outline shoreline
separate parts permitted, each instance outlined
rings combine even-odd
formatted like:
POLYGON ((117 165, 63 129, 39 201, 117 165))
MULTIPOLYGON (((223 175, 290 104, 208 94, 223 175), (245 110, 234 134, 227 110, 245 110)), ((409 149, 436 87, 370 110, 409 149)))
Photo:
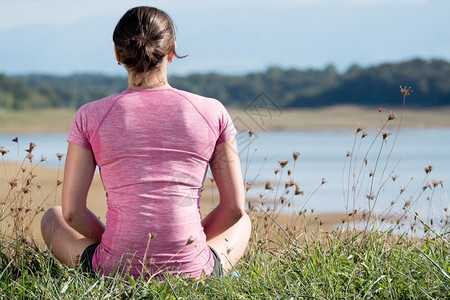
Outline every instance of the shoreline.
MULTIPOLYGON (((54 205, 61 205, 61 195, 62 185, 57 186, 58 180, 62 180, 64 169, 59 170, 50 168, 43 166, 35 166, 32 170, 33 174, 32 187, 27 194, 33 201, 32 208, 29 214, 36 214, 31 226, 32 231, 35 238, 39 245, 44 246, 42 238, 40 234, 40 221, 43 215, 43 211, 36 212, 36 208, 43 207, 45 210, 54 205)), ((87 198, 87 204, 90 210, 104 223, 107 207, 106 197, 100 177, 97 171, 94 176, 87 198)), ((307 213, 305 216, 308 222, 308 228, 314 231, 319 230, 317 219, 322 220, 321 229, 328 231, 335 229, 340 225, 342 219, 346 218, 346 213, 335 212, 337 213, 307 213)), ((208 179, 204 184, 205 192, 203 192, 200 201, 200 211, 203 218, 217 205, 219 199, 218 195, 208 192, 214 186, 208 179)), ((22 173, 27 175, 30 170, 28 164, 22 165, 17 165, 14 163, 3 162, 2 171, 0 174, 0 181, 4 183, 8 183, 14 174, 22 173)), ((297 223, 297 216, 289 213, 280 213, 277 217, 281 223, 297 223)), ((7 217, 0 227, 2 233, 8 233, 8 225, 12 223, 7 217)), ((3 195, 8 195, 10 190, 9 184, 0 184, 0 193, 3 195)), ((256 212, 254 221, 261 225, 256 212)), ((12 199, 8 199, 5 203, 11 203, 12 199)), ((23 179, 19 179, 19 184, 21 184, 23 179)), ((4 197, 2 201, 7 199, 4 197)))
MULTIPOLYGON (((389 126, 397 126, 400 118, 401 108, 386 108, 380 113, 377 108, 371 108, 355 106, 342 105, 318 108, 292 109, 273 112, 269 110, 258 112, 232 108, 227 108, 230 115, 238 131, 252 129, 256 131, 320 131, 353 129, 357 124, 361 124, 368 128, 380 128, 382 123, 386 121, 391 111, 396 114, 397 118, 389 122, 389 126)), ((54 134, 67 134, 76 111, 76 109, 48 109, 24 111, 14 111, 0 110, 0 135, 54 134)), ((401 128, 450 128, 450 107, 428 109, 405 109, 401 128)))
MULTIPOLYGON (((302 234, 308 232, 315 234, 321 232, 331 232, 343 229, 342 224, 364 224, 362 223, 375 224, 381 219, 395 221, 395 215, 379 215, 375 213, 369 220, 363 210, 356 215, 356 210, 349 214, 343 207, 334 211, 323 212, 310 210, 301 213, 284 211, 281 203, 275 216, 270 208, 272 203, 262 204, 260 209, 252 210, 255 206, 248 204, 258 200, 247 197, 246 201, 256 232, 264 231, 267 225, 273 226, 277 225, 281 228, 294 228, 294 232, 288 234, 302 234), (270 222, 266 216, 265 210, 275 218, 276 222, 270 222)), ((32 173, 31 189, 26 192, 26 198, 32 200, 32 208, 29 213, 36 215, 30 226, 36 242, 44 248, 44 243, 40 234, 40 221, 43 215, 42 206, 45 210, 54 205, 61 205, 61 196, 62 186, 57 183, 63 179, 64 168, 55 169, 44 166, 34 166, 30 169, 29 164, 19 164, 3 162, 2 171, 0 175, 0 179, 4 184, 0 185, 0 194, 5 195, 10 194, 10 183, 14 174, 25 174, 19 176, 19 186, 23 186, 23 181, 32 173)), ((107 207, 106 195, 98 172, 96 171, 87 198, 88 207, 101 221, 105 223, 107 207)), ((203 218, 218 204, 219 198, 218 193, 214 191, 215 184, 206 179, 203 188, 200 201, 200 213, 203 218)), ((11 220, 6 217, 0 226, 1 234, 12 234, 7 228, 13 228, 11 220)), ((14 203, 14 199, 3 197, 3 203, 14 203)), ((24 225, 28 226, 25 218, 24 225)))

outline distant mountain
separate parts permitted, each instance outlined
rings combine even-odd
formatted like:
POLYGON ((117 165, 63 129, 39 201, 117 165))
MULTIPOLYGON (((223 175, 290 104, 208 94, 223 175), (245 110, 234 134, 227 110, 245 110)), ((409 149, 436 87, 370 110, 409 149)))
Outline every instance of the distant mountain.
MULTIPOLYGON (((310 69, 306 70, 271 68, 262 73, 253 73, 241 76, 230 76, 213 73, 209 74, 194 74, 186 76, 175 76, 170 78, 170 84, 177 88, 219 99, 224 105, 244 108, 262 92, 278 105, 284 108, 319 107, 332 105, 345 104, 369 106, 401 106, 401 99, 399 85, 412 87, 413 95, 408 98, 408 107, 434 107, 450 105, 450 63, 443 60, 429 60, 415 59, 407 62, 383 64, 367 68, 353 66, 343 73, 338 73, 332 64, 323 70, 310 69)), ((127 87, 127 79, 123 77, 89 74, 79 74, 70 76, 29 75, 9 77, 0 74, 0 108, 25 109, 51 107, 70 107, 77 108, 87 102, 121 91, 127 87)))

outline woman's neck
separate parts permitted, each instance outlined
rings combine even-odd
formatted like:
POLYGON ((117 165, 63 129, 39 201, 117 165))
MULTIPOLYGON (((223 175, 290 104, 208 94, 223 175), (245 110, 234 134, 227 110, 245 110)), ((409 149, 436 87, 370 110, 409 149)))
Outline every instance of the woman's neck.
POLYGON ((129 83, 128 88, 131 89, 155 89, 170 88, 168 81, 167 73, 164 68, 163 70, 156 70, 150 73, 143 75, 139 75, 145 77, 140 80, 142 78, 135 78, 134 74, 128 73, 128 79, 129 83), (136 80, 141 83, 138 85, 135 84, 136 80))
POLYGON ((135 85, 130 79, 128 88, 131 89, 160 89, 169 88, 171 87, 168 83, 167 81, 164 81, 152 83, 143 83, 140 85, 135 85))

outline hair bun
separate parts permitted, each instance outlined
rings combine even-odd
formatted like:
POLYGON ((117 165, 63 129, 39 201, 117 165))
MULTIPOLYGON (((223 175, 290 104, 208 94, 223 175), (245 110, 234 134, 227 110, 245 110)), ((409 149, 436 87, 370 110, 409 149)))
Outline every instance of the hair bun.
MULTIPOLYGON (((132 72, 135 78, 142 78, 144 74, 160 67, 164 57, 172 53, 177 57, 174 46, 175 36, 175 26, 170 16, 163 11, 152 7, 142 6, 133 8, 126 12, 117 24, 113 34, 113 40, 116 47, 119 58, 124 63, 128 70, 132 72)), ((143 82, 134 82, 138 86, 143 82)))
POLYGON ((131 41, 135 42, 137 47, 142 47, 151 42, 151 41, 147 39, 144 35, 136 35, 131 38, 131 41))

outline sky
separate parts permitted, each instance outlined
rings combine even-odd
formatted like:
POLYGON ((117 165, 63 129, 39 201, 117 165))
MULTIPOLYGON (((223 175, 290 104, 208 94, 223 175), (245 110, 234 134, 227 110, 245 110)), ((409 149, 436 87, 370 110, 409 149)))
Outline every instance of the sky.
POLYGON ((189 55, 183 59, 176 60, 169 66, 169 74, 180 75, 195 73, 219 72, 225 74, 244 74, 263 71, 272 66, 278 66, 283 68, 322 69, 332 64, 342 73, 354 64, 366 67, 388 62, 406 61, 413 58, 450 60, 450 0, 282 0, 278 1, 258 0, 219 0, 215 1, 197 0, 154 1, 94 0, 60 1, 40 0, 0 0, 0 74, 15 75, 32 73, 62 75, 78 73, 99 73, 111 75, 126 75, 125 67, 117 65, 113 51, 112 33, 117 22, 127 9, 140 5, 150 5, 165 10, 174 20, 178 29, 177 42, 179 55, 189 55))

